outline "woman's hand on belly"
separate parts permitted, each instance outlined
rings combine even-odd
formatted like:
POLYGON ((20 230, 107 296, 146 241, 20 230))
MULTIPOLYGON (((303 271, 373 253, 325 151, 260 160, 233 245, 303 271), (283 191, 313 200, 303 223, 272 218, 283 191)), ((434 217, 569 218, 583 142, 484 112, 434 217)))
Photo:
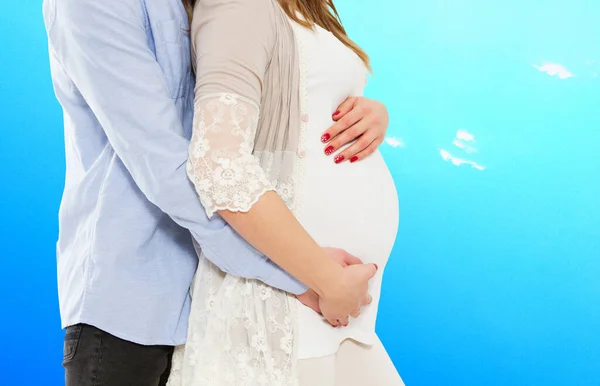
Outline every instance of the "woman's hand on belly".
POLYGON ((387 108, 381 102, 361 97, 349 97, 332 116, 336 123, 326 130, 320 140, 326 144, 325 155, 331 155, 344 146, 356 141, 334 157, 334 163, 340 163, 346 160, 355 162, 363 159, 375 151, 383 141, 389 124, 389 119, 387 108))
MULTIPOLYGON (((329 257, 345 268, 352 265, 363 264, 362 260, 342 249, 336 248, 323 248, 329 257)), ((297 296, 298 300, 305 306, 310 308, 319 314, 322 315, 320 307, 320 300, 318 294, 310 289, 304 293, 297 296)), ((340 321, 337 320, 331 325, 336 326, 347 326, 348 322, 347 318, 340 321)), ((360 308, 351 315, 354 319, 360 315, 360 308)), ((369 298, 367 303, 370 303, 369 298)))

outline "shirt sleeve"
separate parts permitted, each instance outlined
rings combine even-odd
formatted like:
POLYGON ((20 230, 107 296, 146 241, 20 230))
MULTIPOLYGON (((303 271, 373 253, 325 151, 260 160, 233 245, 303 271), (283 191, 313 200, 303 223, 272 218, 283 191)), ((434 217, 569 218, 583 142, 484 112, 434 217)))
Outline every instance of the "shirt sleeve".
POLYGON ((141 2, 137 0, 50 0, 44 11, 52 13, 52 22, 48 30, 50 47, 103 128, 111 145, 130 173, 136 184, 148 199, 181 226, 189 229, 207 257, 224 271, 239 276, 258 279, 270 285, 297 294, 307 289, 246 242, 219 217, 208 219, 186 174, 186 167, 189 142, 184 135, 185 131, 161 69, 149 45, 141 2))
POLYGON ((253 155, 254 140, 258 124, 262 84, 273 50, 275 39, 273 14, 271 2, 262 0, 203 0, 195 7, 192 29, 192 37, 195 56, 196 80, 195 114, 189 154, 188 175, 193 182, 209 217, 219 210, 226 210, 246 213, 265 191, 275 190, 257 159, 253 155))

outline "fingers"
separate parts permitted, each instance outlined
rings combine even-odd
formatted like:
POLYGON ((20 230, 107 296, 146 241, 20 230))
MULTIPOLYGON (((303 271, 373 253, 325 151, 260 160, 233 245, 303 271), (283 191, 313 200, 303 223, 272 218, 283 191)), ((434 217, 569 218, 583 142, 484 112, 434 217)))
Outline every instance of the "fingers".
POLYGON ((352 155, 348 155, 349 158, 351 163, 356 163, 354 162, 360 161, 364 159, 374 152, 376 151, 379 146, 383 141, 382 139, 377 139, 373 141, 368 145, 368 146, 361 151, 357 153, 352 155))
POLYGON ((338 319, 334 319, 326 318, 329 324, 334 327, 339 327, 340 325, 340 323, 338 319))
POLYGON ((318 314, 321 314, 321 311, 318 305, 318 303, 310 302, 306 303, 302 302, 304 305, 310 308, 318 314))
POLYGON ((324 152, 327 156, 333 154, 346 145, 351 144, 351 146, 335 156, 334 160, 337 164, 347 160, 355 162, 363 159, 374 152, 383 141, 389 122, 389 118, 386 107, 380 102, 360 97, 346 99, 334 114, 334 124, 324 132, 320 140, 326 144, 324 152))
POLYGON ((338 163, 348 160, 352 163, 364 158, 375 151, 381 142, 371 134, 368 132, 366 132, 355 142, 350 146, 335 156, 334 161, 338 163))
POLYGON ((372 303, 373 299, 371 295, 367 294, 362 303, 361 307, 352 312, 350 316, 355 319, 359 317, 361 313, 361 308, 372 303))
MULTIPOLYGON (((349 323, 349 317, 344 317, 346 318, 336 319, 327 319, 328 323, 334 327, 347 327, 349 323)), ((360 310, 359 313, 360 315, 360 310)))
POLYGON ((304 293, 296 296, 299 301, 304 305, 310 308, 319 314, 321 314, 321 311, 319 305, 319 299, 317 294, 312 290, 309 290, 304 293))
POLYGON ((361 307, 354 311, 350 316, 354 318, 358 318, 360 316, 362 307, 366 306, 372 303, 373 299, 371 295, 367 294, 365 298, 363 299, 361 307))
POLYGON ((362 267, 362 274, 364 275, 364 279, 367 281, 374 277, 377 272, 378 268, 376 264, 364 264, 362 267))
POLYGON ((349 316, 356 317, 361 314, 360 308, 369 304, 372 302, 372 297, 368 294, 369 282, 377 272, 377 268, 376 264, 353 264, 343 269, 342 280, 338 289, 339 294, 334 291, 325 297, 319 298, 319 304, 323 315, 330 324, 335 327, 348 325, 349 316))
MULTIPOLYGON (((354 109, 341 118, 335 123, 325 131, 321 138, 321 141, 328 144, 325 149, 325 152, 328 156, 336 150, 331 144, 327 143, 332 139, 333 139, 341 133, 346 131, 360 121, 364 114, 358 109, 354 109)), ((356 133, 352 139, 354 139, 363 133, 356 133)), ((350 142, 348 141, 343 144, 350 142)))
POLYGON ((362 306, 354 311, 355 312, 352 312, 350 316, 355 319, 359 317, 361 313, 361 308, 372 303, 373 299, 372 296, 367 294, 362 303, 362 306))
MULTIPOLYGON (((363 119, 346 129, 330 141, 327 145, 325 153, 327 155, 337 151, 346 145, 351 144, 349 148, 353 147, 355 148, 352 154, 356 153, 366 147, 369 143, 373 141, 375 137, 371 134, 369 134, 369 127, 368 120, 363 119)), ((337 163, 348 159, 350 153, 348 151, 344 151, 336 156, 333 160, 337 163), (340 158, 342 154, 347 158, 340 158)))
POLYGON ((344 251, 345 252, 344 259, 344 263, 348 266, 350 265, 363 264, 362 260, 359 258, 349 253, 344 251))
POLYGON ((355 105, 358 100, 358 97, 349 97, 335 110, 337 111, 333 113, 332 117, 334 121, 337 121, 347 114, 347 113, 353 109, 355 105))

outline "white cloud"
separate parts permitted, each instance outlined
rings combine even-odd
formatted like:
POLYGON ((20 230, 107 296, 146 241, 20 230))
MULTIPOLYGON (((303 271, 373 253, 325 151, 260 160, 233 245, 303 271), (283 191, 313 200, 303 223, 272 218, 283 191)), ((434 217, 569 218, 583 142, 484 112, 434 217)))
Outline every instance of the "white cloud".
POLYGON ((475 140, 474 135, 470 133, 465 129, 458 129, 456 135, 456 139, 471 142, 475 142, 475 140))
POLYGON ((468 160, 459 158, 452 155, 446 150, 442 149, 440 149, 440 154, 443 160, 446 161, 451 162, 454 166, 468 165, 475 169, 482 171, 485 170, 485 167, 473 161, 468 160))
POLYGON ((388 145, 393 147, 396 148, 405 148, 405 144, 403 140, 399 138, 393 137, 387 137, 386 136, 385 141, 388 145))
POLYGON ((538 71, 546 73, 551 76, 557 76, 561 79, 566 79, 574 77, 574 74, 567 70, 564 66, 560 64, 550 63, 546 63, 540 66, 533 64, 533 67, 537 69, 538 71))

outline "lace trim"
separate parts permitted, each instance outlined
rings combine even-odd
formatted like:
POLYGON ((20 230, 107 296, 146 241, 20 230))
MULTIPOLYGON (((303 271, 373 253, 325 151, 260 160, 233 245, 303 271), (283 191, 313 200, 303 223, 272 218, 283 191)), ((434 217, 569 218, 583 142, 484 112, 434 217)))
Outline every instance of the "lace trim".
POLYGON ((275 189, 258 161, 252 154, 254 139, 258 123, 259 108, 253 101, 235 94, 219 93, 200 96, 195 103, 195 112, 192 138, 190 144, 187 172, 194 185, 209 218, 217 211, 226 210, 237 212, 247 212, 265 192, 275 189))
POLYGON ((258 281, 235 277, 222 272, 201 253, 198 272, 193 285, 193 304, 190 316, 190 325, 187 344, 175 348, 171 372, 167 386, 297 386, 295 343, 295 299, 281 291, 272 288, 258 281))

